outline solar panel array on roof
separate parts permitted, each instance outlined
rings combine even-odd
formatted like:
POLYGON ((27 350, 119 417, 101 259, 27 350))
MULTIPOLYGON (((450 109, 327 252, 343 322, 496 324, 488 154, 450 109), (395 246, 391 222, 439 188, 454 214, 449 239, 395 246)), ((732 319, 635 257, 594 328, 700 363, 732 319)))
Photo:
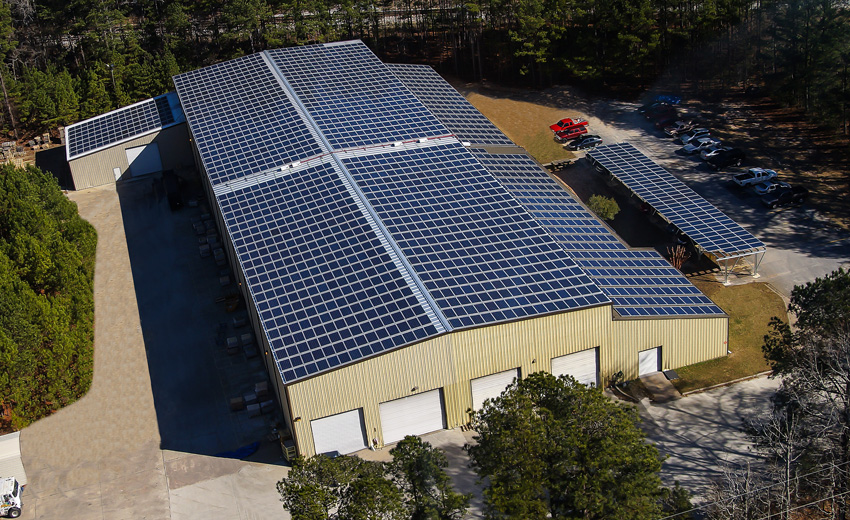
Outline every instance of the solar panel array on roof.
POLYGON ((491 323, 606 303, 607 299, 589 278, 568 258, 557 244, 459 142, 453 139, 448 144, 344 158, 344 164, 401 249, 452 326, 458 328, 491 323))
POLYGON ((66 158, 71 160, 108 146, 135 138, 155 130, 183 121, 179 106, 173 106, 169 99, 171 93, 137 103, 66 127, 66 158))
POLYGON ((326 151, 294 105, 261 54, 255 54, 174 76, 174 81, 183 104, 184 110, 207 174, 213 185, 264 171, 271 168, 316 155, 326 151))
POLYGON ((611 300, 617 313, 624 317, 669 316, 723 316, 723 311, 704 295, 654 250, 629 250, 586 209, 532 160, 524 155, 499 155, 475 152, 480 161, 495 177, 564 247, 576 262, 596 283, 611 300))
POLYGON ((284 381, 290 382, 451 330, 608 303, 612 300, 563 250, 594 246, 584 261, 595 270, 624 278, 609 284, 621 307, 630 309, 642 301, 649 309, 688 293, 648 291, 642 278, 665 275, 652 257, 599 255, 626 251, 598 222, 591 224, 579 204, 557 213, 558 194, 536 204, 553 206, 545 221, 541 208, 533 207, 537 221, 480 163, 361 42, 346 42, 263 52, 175 77, 175 82, 230 237, 284 381))
POLYGON ((429 65, 387 64, 392 73, 401 80, 432 113, 455 135, 461 140, 476 145, 516 146, 513 142, 437 73, 429 65))
POLYGON ((338 149, 446 135, 450 132, 385 66, 362 42, 345 42, 337 44, 283 48, 267 52, 280 70, 294 93, 303 104, 333 149, 338 149))
POLYGON ((588 157, 607 170, 642 199, 676 226, 700 247, 719 258, 752 253, 765 250, 764 244, 674 176, 655 163, 629 143, 599 146, 588 153, 588 157))
POLYGON ((438 332, 339 177, 333 164, 325 163, 246 188, 229 192, 218 197, 229 233, 235 247, 284 382, 288 382, 434 335, 438 332))

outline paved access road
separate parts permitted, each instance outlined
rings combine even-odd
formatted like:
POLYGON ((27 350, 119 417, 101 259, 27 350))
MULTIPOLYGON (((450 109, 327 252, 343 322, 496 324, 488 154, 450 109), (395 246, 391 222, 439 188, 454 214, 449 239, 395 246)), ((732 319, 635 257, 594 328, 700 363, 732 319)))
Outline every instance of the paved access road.
POLYGON ((709 391, 690 395, 678 400, 662 404, 654 404, 644 399, 639 406, 640 414, 644 422, 642 426, 651 442, 655 442, 661 454, 667 456, 662 468, 662 475, 665 485, 672 485, 677 481, 694 495, 699 503, 699 496, 707 491, 713 481, 722 476, 721 467, 724 463, 742 464, 755 461, 761 457, 752 450, 751 444, 741 430, 744 418, 752 418, 769 411, 771 404, 770 398, 779 386, 779 380, 762 377, 709 391))
POLYGON ((151 212, 168 211, 166 201, 145 194, 147 184, 137 183, 119 196, 114 185, 73 193, 68 196, 77 203, 82 217, 92 223, 98 232, 97 264, 95 279, 95 335, 94 380, 90 392, 79 401, 21 431, 22 456, 30 480, 24 494, 23 519, 70 519, 81 520, 226 518, 230 519, 285 518, 274 484, 286 474, 286 468, 276 464, 262 464, 212 457, 203 454, 160 449, 161 439, 149 367, 121 208, 148 207, 151 212))

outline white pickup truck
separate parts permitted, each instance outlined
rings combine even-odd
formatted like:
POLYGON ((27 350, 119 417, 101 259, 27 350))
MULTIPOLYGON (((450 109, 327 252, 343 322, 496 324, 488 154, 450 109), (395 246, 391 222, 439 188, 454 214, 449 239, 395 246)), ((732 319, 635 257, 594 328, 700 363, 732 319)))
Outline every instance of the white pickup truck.
POLYGON ((0 477, 0 506, 0 514, 9 518, 16 518, 20 517, 22 511, 21 488, 17 480, 13 477, 0 477))
POLYGON ((740 186, 748 186, 753 185, 776 178, 777 174, 774 170, 759 168, 750 168, 747 172, 733 176, 733 181, 740 186))

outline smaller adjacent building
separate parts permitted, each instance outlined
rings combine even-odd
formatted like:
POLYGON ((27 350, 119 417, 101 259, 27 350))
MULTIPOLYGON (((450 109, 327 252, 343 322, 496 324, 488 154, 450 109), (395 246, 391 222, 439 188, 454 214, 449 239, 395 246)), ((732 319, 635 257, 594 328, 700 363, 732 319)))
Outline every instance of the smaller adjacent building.
POLYGON ((26 473, 21 459, 20 440, 20 432, 15 432, 0 436, 0 480, 4 477, 14 477, 20 485, 24 486, 28 482, 26 473))
POLYGON ((79 190, 155 173, 171 169, 195 168, 184 116, 177 96, 173 91, 166 94, 142 101, 69 126, 65 128, 66 155, 75 189, 79 190))

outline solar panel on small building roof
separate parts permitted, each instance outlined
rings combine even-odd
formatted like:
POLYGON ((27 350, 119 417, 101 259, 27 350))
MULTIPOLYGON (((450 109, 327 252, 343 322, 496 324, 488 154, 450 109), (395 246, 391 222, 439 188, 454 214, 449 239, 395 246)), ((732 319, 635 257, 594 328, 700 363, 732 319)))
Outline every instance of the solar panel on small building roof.
POLYGON ((612 301, 616 312, 623 317, 694 316, 723 316, 724 312, 654 250, 629 250, 604 226, 536 163, 526 155, 498 155, 481 152, 474 153, 489 172, 561 243, 575 261, 596 283, 612 301))
POLYGON ((429 65, 389 64, 387 66, 446 127, 462 141, 477 145, 516 146, 511 140, 436 72, 429 65))
POLYGON ((66 127, 66 157, 69 161, 80 157, 182 122, 184 118, 175 93, 173 92, 139 102, 66 127))
POLYGON ((704 199, 685 184, 646 156, 628 142, 597 147, 587 154, 590 159, 610 173, 696 243, 701 248, 719 259, 756 253, 765 250, 764 244, 741 226, 704 199))

